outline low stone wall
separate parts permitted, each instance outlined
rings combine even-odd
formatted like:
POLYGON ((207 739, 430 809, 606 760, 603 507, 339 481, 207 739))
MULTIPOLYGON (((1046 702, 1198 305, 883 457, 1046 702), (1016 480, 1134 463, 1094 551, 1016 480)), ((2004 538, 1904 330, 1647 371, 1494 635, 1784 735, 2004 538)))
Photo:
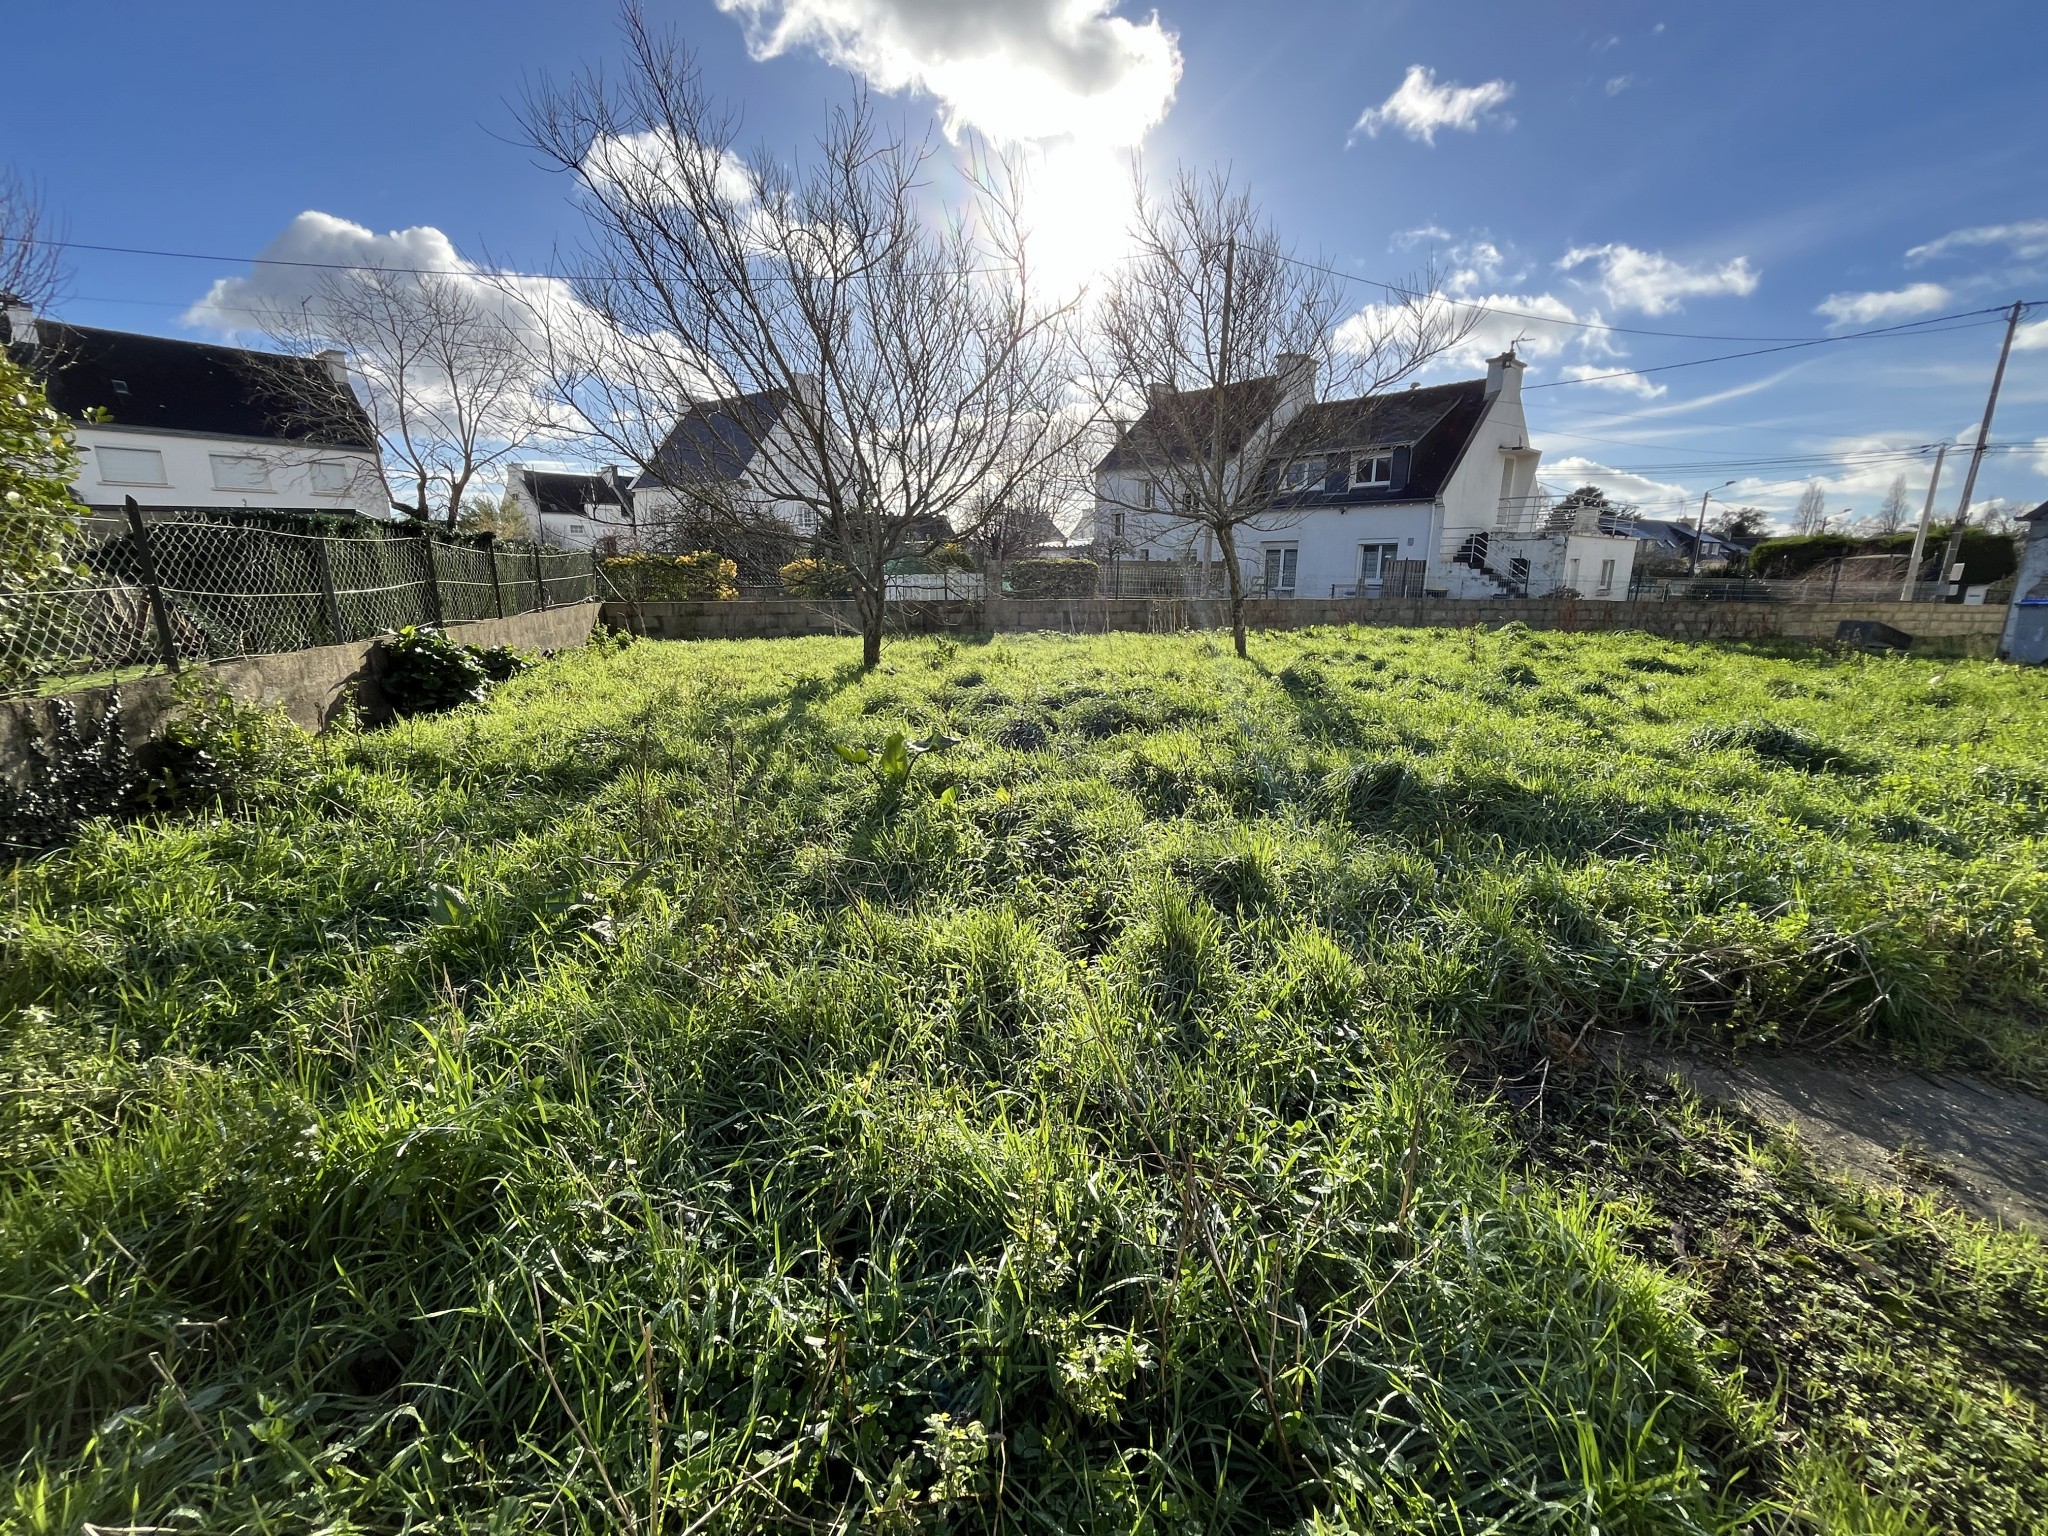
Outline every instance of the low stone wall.
MULTIPOLYGON (((280 709, 301 728, 315 733, 335 719, 351 694, 367 716, 377 719, 383 708, 372 657, 378 641, 374 639, 187 667, 218 681, 233 698, 262 707, 280 709)), ((0 700, 0 777, 19 784, 36 739, 47 737, 55 728, 59 704, 68 704, 87 738, 94 737, 114 698, 119 696, 123 736, 133 745, 155 736, 173 709, 173 676, 154 674, 131 681, 46 697, 0 700)), ((477 646, 509 645, 522 650, 543 651, 576 646, 587 641, 599 617, 597 603, 581 603, 508 618, 447 625, 449 636, 477 646)))
MULTIPOLYGON (((1394 627, 1463 627, 1520 622, 1533 629, 1592 631, 1635 630, 1683 639, 1752 640, 1774 638, 1831 639, 1843 619, 1875 619, 1915 637, 1916 647, 1990 655, 2005 621, 2005 607, 1883 602, 1838 603, 1616 602, 1548 598, 1486 601, 1338 599, 1249 600, 1246 621, 1255 630, 1353 624, 1394 627)), ((1227 627, 1229 609, 1224 601, 1162 598, 1004 600, 892 605, 892 628, 912 632, 1166 632, 1227 627)), ((768 601, 606 604, 603 622, 652 637, 671 639, 752 638, 858 632, 859 618, 852 602, 768 601)))

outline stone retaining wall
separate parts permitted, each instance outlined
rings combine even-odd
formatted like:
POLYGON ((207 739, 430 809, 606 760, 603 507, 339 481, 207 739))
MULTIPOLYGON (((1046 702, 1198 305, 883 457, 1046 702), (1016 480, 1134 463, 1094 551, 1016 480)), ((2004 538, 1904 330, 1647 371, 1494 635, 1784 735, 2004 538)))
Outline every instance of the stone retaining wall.
MULTIPOLYGON (((376 719, 383 710, 373 660, 377 639, 190 666, 186 670, 216 679, 236 700, 280 710, 307 731, 318 731, 335 718, 351 694, 367 716, 376 719)), ((68 703, 89 740, 117 694, 120 701, 123 736, 134 746, 155 735, 173 708, 173 676, 153 674, 130 681, 45 697, 0 700, 0 777, 18 784, 38 738, 45 738, 55 729, 58 704, 68 703)), ((447 625, 449 636, 477 646, 509 645, 527 651, 556 650, 585 643, 598 620, 598 604, 590 602, 536 611, 510 618, 447 625)))
MULTIPOLYGON (((1885 602, 1806 603, 1608 602, 1550 598, 1488 601, 1331 599, 1249 600, 1246 621, 1255 630, 1350 624, 1398 627, 1463 627, 1521 622, 1533 629, 1595 631, 1634 630, 1685 639, 1833 638, 1837 624, 1846 619, 1875 619, 1915 637, 1916 647, 1990 656, 2005 622, 2005 607, 1885 602)), ((1164 632, 1227 627, 1228 607, 1223 601, 1161 598, 1004 600, 892 605, 891 627, 899 632, 986 633, 1028 631, 1099 633, 1114 631, 1164 632)), ((859 618, 852 603, 787 600, 605 605, 604 622, 658 639, 745 638, 858 632, 859 618)))

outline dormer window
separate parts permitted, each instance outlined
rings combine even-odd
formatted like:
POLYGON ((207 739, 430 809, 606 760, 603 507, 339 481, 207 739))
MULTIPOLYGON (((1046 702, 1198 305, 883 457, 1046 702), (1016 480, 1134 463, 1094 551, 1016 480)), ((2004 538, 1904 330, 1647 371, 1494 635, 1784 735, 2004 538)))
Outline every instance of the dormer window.
POLYGON ((116 394, 125 396, 130 393, 129 388, 125 380, 113 378, 110 382, 112 391, 116 394))
POLYGON ((1285 492, 1299 492, 1321 488, 1326 473, 1327 461, 1325 456, 1298 458, 1287 463, 1281 477, 1281 489, 1285 492))
POLYGON ((1392 484, 1393 454, 1391 450, 1375 450, 1358 454, 1354 463, 1352 484, 1357 487, 1388 487, 1392 484))

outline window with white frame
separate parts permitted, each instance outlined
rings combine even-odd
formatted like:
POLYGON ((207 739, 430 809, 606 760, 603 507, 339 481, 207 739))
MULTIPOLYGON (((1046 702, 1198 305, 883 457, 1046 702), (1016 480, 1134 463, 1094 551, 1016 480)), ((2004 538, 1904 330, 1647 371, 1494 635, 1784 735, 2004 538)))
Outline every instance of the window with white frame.
POLYGON ((1567 581, 1566 586, 1574 592, 1579 591, 1579 581, 1580 561, 1575 558, 1568 561, 1567 581))
POLYGON ((1616 562, 1612 558, 1601 561, 1598 584, 1596 588, 1596 595, 1609 595, 1613 590, 1616 562))
POLYGON ((1123 539, 1125 531, 1125 512, 1118 510, 1111 513, 1111 536, 1115 539, 1123 539))
POLYGON ((1386 487, 1391 485, 1393 457, 1391 450, 1372 450, 1358 455, 1353 463, 1352 484, 1357 487, 1386 487))
POLYGON ((310 465, 309 474, 312 490, 320 494, 340 494, 348 489, 352 477, 349 465, 342 461, 315 461, 310 465))
POLYGON ((99 446, 94 451, 102 484, 167 485, 162 453, 158 450, 99 446))
POLYGON ((1298 562, 1298 546, 1293 544, 1263 546, 1265 596, 1291 596, 1295 593, 1298 562))
POLYGON ((1399 546, 1395 542, 1364 544, 1360 545, 1359 584, 1363 586, 1374 586, 1382 584, 1387 578, 1391 564, 1398 558, 1399 546))
POLYGON ((1149 511, 1155 509, 1155 484, 1151 480, 1147 480, 1142 483, 1141 494, 1141 504, 1143 509, 1149 511))
POLYGON ((1327 455, 1318 455, 1291 460, 1285 467, 1281 476, 1281 491, 1286 492, 1301 492, 1321 489, 1327 470, 1327 455))
POLYGON ((212 471, 214 488, 222 490, 265 491, 270 490, 270 467, 267 461, 257 456, 213 454, 209 456, 212 471))

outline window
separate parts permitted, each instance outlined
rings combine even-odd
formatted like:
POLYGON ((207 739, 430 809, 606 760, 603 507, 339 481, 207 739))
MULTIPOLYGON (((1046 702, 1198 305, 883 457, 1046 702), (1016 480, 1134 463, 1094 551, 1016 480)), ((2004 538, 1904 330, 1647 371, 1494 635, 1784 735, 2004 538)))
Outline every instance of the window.
POLYGON ((1281 479, 1281 490, 1291 492, 1301 492, 1320 489, 1327 470, 1327 457, 1321 455, 1291 460, 1283 471, 1281 479))
POLYGON ((167 485, 161 451, 156 450, 109 447, 96 447, 95 452, 102 482, 116 484, 167 485))
POLYGON ((1612 559, 1606 559, 1601 562, 1598 585, 1595 593, 1601 595, 1610 595, 1613 589, 1616 561, 1612 559))
POLYGON ((348 465, 341 461, 314 461, 310 467, 310 479, 312 488, 317 494, 338 494, 347 490, 351 478, 348 465))
POLYGON ((209 455, 215 488, 223 490, 253 490, 262 491, 270 489, 269 465, 262 457, 214 454, 209 455))
POLYGON ((1125 528, 1125 514, 1121 511, 1114 511, 1111 516, 1111 536, 1116 539, 1124 538, 1125 528))
POLYGON ((1572 558, 1568 563, 1567 587, 1576 592, 1579 587, 1579 579, 1580 561, 1572 558))
POLYGON ((1375 451, 1358 455, 1354 465, 1352 482, 1354 486, 1369 487, 1385 487, 1391 485, 1393 456, 1391 451, 1375 451))
POLYGON ((111 390, 116 394, 125 396, 130 394, 129 387, 125 379, 110 379, 111 390))
POLYGON ((1364 585, 1379 585, 1387 579, 1390 564, 1397 559, 1399 546, 1393 543, 1361 544, 1360 551, 1359 584, 1364 585))
POLYGON ((1149 511, 1155 508, 1155 488, 1154 483, 1148 480, 1142 484, 1141 504, 1143 509, 1149 511))
POLYGON ((1292 596, 1295 592, 1298 557, 1298 545, 1269 545, 1264 548, 1264 595, 1271 597, 1292 596))

